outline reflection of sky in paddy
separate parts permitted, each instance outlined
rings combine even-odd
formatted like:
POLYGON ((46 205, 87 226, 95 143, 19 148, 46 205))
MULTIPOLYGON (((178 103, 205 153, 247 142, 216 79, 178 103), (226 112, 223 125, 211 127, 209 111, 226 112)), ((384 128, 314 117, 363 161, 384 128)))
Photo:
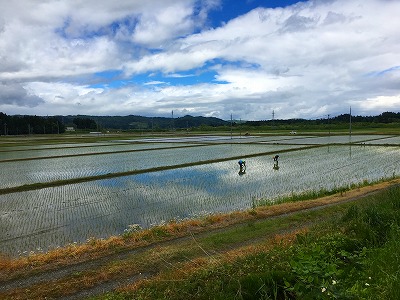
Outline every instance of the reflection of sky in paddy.
POLYGON ((125 151, 138 151, 151 149, 179 147, 194 146, 199 146, 202 144, 182 144, 184 143, 177 144, 155 143, 134 144, 136 143, 124 144, 109 143, 107 144, 103 144, 91 146, 84 146, 68 147, 66 144, 65 148, 60 147, 56 149, 39 148, 33 149, 20 149, 16 151, 5 147, 0 149, 0 160, 25 159, 37 158, 41 157, 43 158, 47 157, 62 156, 72 155, 89 154, 110 152, 125 151))
POLYGON ((6 146, 1 148, 2 151, 13 151, 18 150, 16 151, 24 150, 28 150, 35 149, 33 150, 39 149, 60 148, 76 148, 87 147, 106 146, 111 144, 108 142, 100 143, 102 142, 95 142, 93 143, 70 143, 50 144, 38 145, 36 144, 32 145, 28 145, 20 146, 22 145, 14 146, 6 146))
POLYGON ((222 141, 226 140, 237 139, 241 137, 236 137, 232 138, 229 136, 220 136, 200 135, 195 135, 197 136, 181 137, 169 137, 151 138, 147 138, 131 140, 120 140, 116 142, 159 142, 174 143, 200 141, 222 141))
POLYGON ((144 151, 83 156, 66 157, 21 161, 5 162, 1 162, 0 175, 1 180, 0 184, 0 188, 13 187, 28 184, 84 177, 146 169, 208 160, 213 159, 223 159, 233 157, 240 155, 247 155, 300 147, 295 145, 248 145, 238 144, 236 145, 226 144, 214 145, 185 148, 158 149, 150 151, 144 151))
POLYGON ((331 135, 333 136, 328 136, 320 137, 316 136, 312 137, 300 137, 296 139, 284 140, 279 141, 279 143, 284 144, 317 144, 315 145, 324 144, 339 144, 352 143, 363 142, 380 139, 385 138, 391 136, 379 135, 343 135, 337 136, 331 135))
POLYGON ((212 142, 221 143, 249 143, 256 142, 271 141, 288 140, 292 139, 303 138, 307 136, 297 136, 293 135, 289 136, 277 136, 279 135, 271 136, 253 136, 239 135, 235 135, 231 137, 230 135, 222 136, 197 135, 197 136, 184 137, 158 138, 149 138, 133 140, 121 140, 116 142, 133 142, 131 141, 140 142, 156 142, 171 143, 194 142, 201 142, 214 143, 212 142))
POLYGON ((225 212, 250 208, 256 199, 265 198, 272 199, 295 192, 310 190, 328 189, 368 180, 374 180, 400 173, 400 147, 329 146, 319 148, 289 152, 280 151, 279 171, 273 170, 272 155, 246 158, 246 175, 238 176, 239 168, 237 159, 216 163, 108 179, 4 195, 0 195, 0 252, 15 253, 19 250, 28 250, 64 244, 75 241, 84 241, 91 237, 99 238, 122 233, 129 224, 139 224, 146 227, 176 218, 180 219, 215 212, 225 212))

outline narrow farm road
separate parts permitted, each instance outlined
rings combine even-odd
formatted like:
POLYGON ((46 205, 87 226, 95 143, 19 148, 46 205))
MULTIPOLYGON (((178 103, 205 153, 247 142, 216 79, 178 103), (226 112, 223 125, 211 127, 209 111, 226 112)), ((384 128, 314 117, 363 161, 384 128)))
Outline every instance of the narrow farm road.
POLYGON ((0 272, 0 299, 78 299, 101 294, 155 275, 164 270, 178 268, 184 263, 202 257, 219 256, 230 251, 244 247, 249 245, 272 242, 276 235, 292 233, 303 230, 323 220, 324 216, 323 210, 330 210, 329 214, 334 214, 339 210, 341 205, 353 201, 359 201, 366 197, 391 186, 400 184, 400 179, 389 181, 348 191, 343 193, 316 199, 258 208, 249 212, 242 212, 237 214, 238 218, 231 217, 229 222, 222 216, 211 224, 196 230, 188 230, 178 235, 161 237, 160 241, 145 245, 122 249, 89 259, 76 258, 72 257, 68 263, 38 266, 31 266, 22 270, 13 270, 6 274, 0 272))

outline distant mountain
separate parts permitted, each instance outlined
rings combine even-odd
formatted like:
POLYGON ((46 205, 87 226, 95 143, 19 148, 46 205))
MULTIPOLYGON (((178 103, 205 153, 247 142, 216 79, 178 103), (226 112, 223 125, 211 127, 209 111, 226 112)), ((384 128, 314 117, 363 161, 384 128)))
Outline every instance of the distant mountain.
POLYGON ((188 115, 176 118, 158 117, 148 117, 132 115, 124 116, 101 116, 79 115, 70 116, 63 116, 64 124, 74 124, 74 119, 80 118, 81 119, 90 119, 95 121, 99 127, 109 129, 118 129, 122 130, 135 129, 159 130, 176 129, 182 129, 203 126, 213 126, 211 127, 228 125, 231 123, 214 117, 205 117, 199 116, 195 117, 188 115))

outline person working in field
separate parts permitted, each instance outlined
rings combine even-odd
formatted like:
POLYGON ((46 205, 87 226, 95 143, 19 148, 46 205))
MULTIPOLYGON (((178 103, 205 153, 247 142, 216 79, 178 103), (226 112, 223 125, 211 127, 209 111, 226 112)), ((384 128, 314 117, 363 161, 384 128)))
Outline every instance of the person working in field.
POLYGON ((278 170, 279 168, 278 162, 279 156, 280 155, 276 155, 273 157, 274 163, 273 169, 275 170, 278 170))
POLYGON ((238 163, 240 167, 241 168, 245 168, 246 166, 246 162, 245 161, 240 159, 238 163))
POLYGON ((245 174, 246 168, 246 162, 243 160, 239 160, 238 165, 239 163, 240 168, 239 173, 239 175, 241 175, 245 174))

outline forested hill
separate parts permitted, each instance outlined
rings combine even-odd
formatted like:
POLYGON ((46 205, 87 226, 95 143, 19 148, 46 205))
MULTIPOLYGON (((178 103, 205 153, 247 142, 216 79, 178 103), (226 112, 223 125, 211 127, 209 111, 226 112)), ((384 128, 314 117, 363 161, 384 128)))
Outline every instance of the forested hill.
POLYGON ((203 117, 199 116, 195 117, 187 115, 187 116, 175 118, 155 117, 148 117, 131 115, 127 116, 101 116, 79 115, 57 116, 47 117, 41 116, 19 115, 10 115, 0 112, 0 135, 51 134, 65 132, 65 128, 72 127, 75 129, 98 131, 111 129, 112 130, 162 130, 160 131, 168 130, 207 127, 216 127, 229 125, 230 122, 220 119, 212 117, 203 117))
POLYGON ((148 117, 132 115, 126 116, 80 116, 64 116, 64 124, 76 124, 78 119, 89 119, 94 121, 99 128, 127 130, 131 129, 158 130, 182 129, 202 126, 213 126, 211 127, 224 126, 231 123, 214 117, 205 117, 199 116, 195 117, 187 115, 183 117, 174 118, 158 117, 148 117))

